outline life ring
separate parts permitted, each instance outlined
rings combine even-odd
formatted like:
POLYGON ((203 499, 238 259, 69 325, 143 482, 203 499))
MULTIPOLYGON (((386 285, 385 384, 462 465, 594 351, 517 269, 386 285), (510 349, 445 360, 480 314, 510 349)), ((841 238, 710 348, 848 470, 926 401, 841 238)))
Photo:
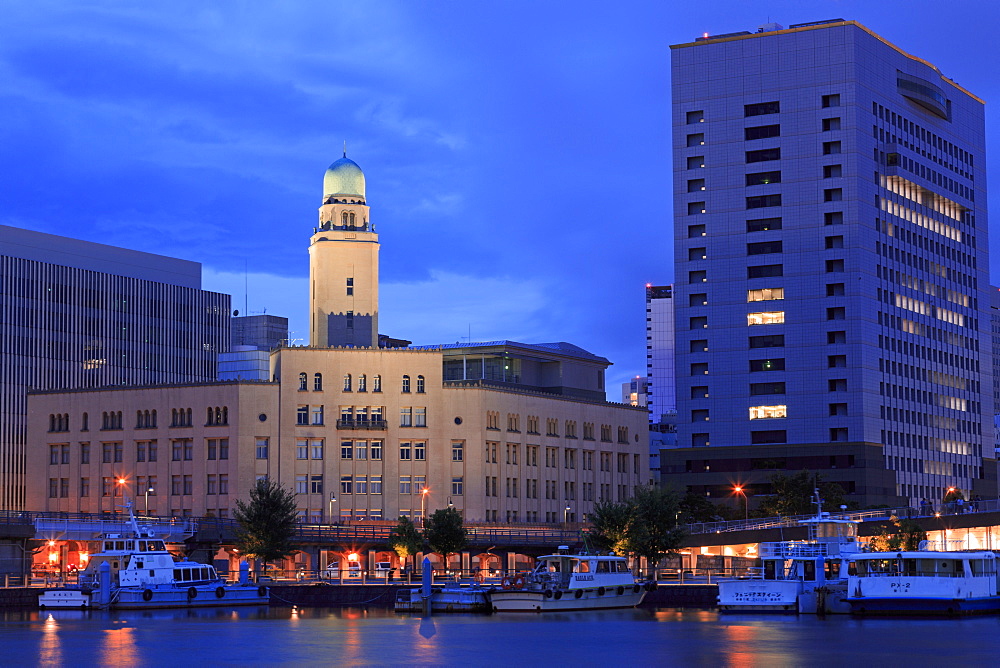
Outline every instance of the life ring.
POLYGON ((617 595, 623 595, 625 590, 623 586, 618 586, 616 592, 617 590, 617 595))
POLYGON ((266 596, 267 592, 267 588, 264 586, 259 586, 257 591, 258 595, 258 596, 262 597, 266 596))
POLYGON ((633 592, 635 593, 639 593, 641 589, 640 585, 639 584, 635 584, 633 587, 633 592))
POLYGON ((577 599, 581 598, 583 594, 583 590, 578 589, 578 590, 575 591, 574 595, 577 599))
POLYGON ((192 586, 187 591, 187 596, 188 600, 196 598, 198 592, 196 588, 192 586))
POLYGON ((606 588, 602 586, 598 588, 597 592, 599 596, 604 596, 606 592, 606 588))
POLYGON ((153 598, 153 592, 149 589, 145 589, 142 593, 142 598, 143 600, 148 602, 149 601, 153 598))
POLYGON ((224 597, 226 592, 225 593, 225 588, 221 586, 220 586, 216 588, 215 592, 215 596, 220 599, 224 597))
POLYGON ((544 592, 544 596, 547 598, 552 598, 553 596, 553 591, 547 588, 544 592))
POLYGON ((519 574, 513 578, 512 583, 512 588, 519 590, 524 588, 525 582, 525 577, 519 574))
POLYGON ((511 590, 513 585, 512 580, 509 576, 505 576, 501 581, 501 585, 504 590, 511 590))
POLYGON ((554 598, 557 600, 561 598, 563 593, 561 590, 557 590, 554 594, 554 598))

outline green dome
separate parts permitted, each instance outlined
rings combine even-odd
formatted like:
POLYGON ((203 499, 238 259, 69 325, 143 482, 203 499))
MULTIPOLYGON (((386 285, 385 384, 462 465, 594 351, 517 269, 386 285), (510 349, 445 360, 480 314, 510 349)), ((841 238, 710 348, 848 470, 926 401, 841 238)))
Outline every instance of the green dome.
POLYGON ((359 166, 345 156, 330 165, 324 176, 324 187, 323 198, 325 202, 329 196, 342 195, 365 198, 365 177, 359 166))

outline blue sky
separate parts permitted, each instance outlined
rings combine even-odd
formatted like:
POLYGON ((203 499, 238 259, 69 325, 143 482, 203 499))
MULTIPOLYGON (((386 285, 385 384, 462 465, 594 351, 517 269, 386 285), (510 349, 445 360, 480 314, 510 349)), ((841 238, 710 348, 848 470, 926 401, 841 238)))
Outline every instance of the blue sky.
MULTIPOLYGON (((1000 99, 995 43, 1000 30, 1000 9, 992 1, 771 2, 413 1, 387 2, 72 2, 7 0, 0 27, 0 171, 3 175, 1 223, 203 262, 205 288, 233 294, 235 309, 289 316, 294 337, 307 339, 307 245, 320 201, 323 171, 340 155, 342 142, 366 173, 372 218, 381 236, 381 331, 419 344, 473 340, 569 341, 612 360, 608 387, 645 372, 643 284, 672 282, 668 47, 706 33, 751 30, 766 22, 792 23, 840 17, 859 21, 989 101, 1000 99)), ((996 104, 987 104, 988 153, 995 155, 1000 125, 996 104)))

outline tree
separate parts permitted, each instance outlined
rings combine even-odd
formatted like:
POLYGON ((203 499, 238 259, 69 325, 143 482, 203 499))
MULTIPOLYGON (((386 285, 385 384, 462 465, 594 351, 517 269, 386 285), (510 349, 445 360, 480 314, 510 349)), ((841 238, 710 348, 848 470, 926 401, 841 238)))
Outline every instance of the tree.
POLYGON ((467 545, 467 532, 463 525, 463 520, 461 514, 457 509, 451 507, 437 510, 426 520, 424 532, 424 536, 432 551, 442 556, 446 568, 448 567, 450 555, 459 551, 467 545))
POLYGON ((709 522, 729 519, 728 515, 732 514, 728 508, 716 506, 704 495, 689 491, 679 502, 680 523, 709 522))
POLYGON ((674 492, 656 487, 637 487, 632 498, 624 502, 616 503, 607 501, 596 504, 591 520, 592 528, 587 538, 599 549, 606 549, 622 555, 632 554, 646 558, 650 565, 655 566, 663 557, 673 553, 679 548, 685 532, 678 525, 680 506, 678 495, 674 492))
POLYGON ((823 483, 820 475, 804 470, 790 476, 776 474, 771 477, 773 495, 760 503, 759 510, 764 516, 777 516, 806 515, 815 514, 814 493, 818 488, 826 509, 836 508, 844 504, 844 491, 838 483, 823 483))
POLYGON ((278 483, 262 477, 251 489, 248 503, 238 499, 233 514, 238 524, 236 531, 236 546, 249 558, 253 558, 259 562, 257 565, 258 571, 263 564, 291 555, 296 551, 291 542, 294 535, 298 512, 295 496, 278 483))
POLYGON ((893 515, 890 519, 890 525, 883 526, 878 534, 871 537, 869 544, 870 549, 875 552, 906 551, 914 551, 918 549, 921 542, 926 540, 926 533, 917 522, 911 519, 901 519, 893 515), (890 526, 895 528, 895 531, 890 531, 890 526))
POLYGON ((646 559, 649 566, 654 569, 662 558, 675 552, 680 547, 685 531, 677 523, 680 509, 678 496, 675 492, 654 486, 635 487, 632 499, 628 502, 631 507, 631 519, 628 531, 629 548, 638 556, 646 559))
POLYGON ((417 553, 421 548, 423 544, 423 538, 412 522, 408 517, 400 517, 397 526, 390 532, 389 545, 397 554, 402 562, 417 553))

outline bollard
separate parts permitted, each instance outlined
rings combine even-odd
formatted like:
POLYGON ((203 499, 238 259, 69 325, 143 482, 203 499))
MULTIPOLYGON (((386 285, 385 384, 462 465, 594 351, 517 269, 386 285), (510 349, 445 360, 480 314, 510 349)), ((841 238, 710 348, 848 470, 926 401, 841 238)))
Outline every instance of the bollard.
POLYGON ((421 592, 423 603, 423 614, 428 617, 431 613, 432 579, 432 566, 428 557, 424 557, 422 565, 422 583, 421 592))
POLYGON ((102 608, 108 607, 111 600, 111 566, 106 560, 99 565, 99 603, 102 608))
POLYGON ((245 561, 241 561, 239 564, 239 585, 247 585, 249 582, 249 564, 245 561))

